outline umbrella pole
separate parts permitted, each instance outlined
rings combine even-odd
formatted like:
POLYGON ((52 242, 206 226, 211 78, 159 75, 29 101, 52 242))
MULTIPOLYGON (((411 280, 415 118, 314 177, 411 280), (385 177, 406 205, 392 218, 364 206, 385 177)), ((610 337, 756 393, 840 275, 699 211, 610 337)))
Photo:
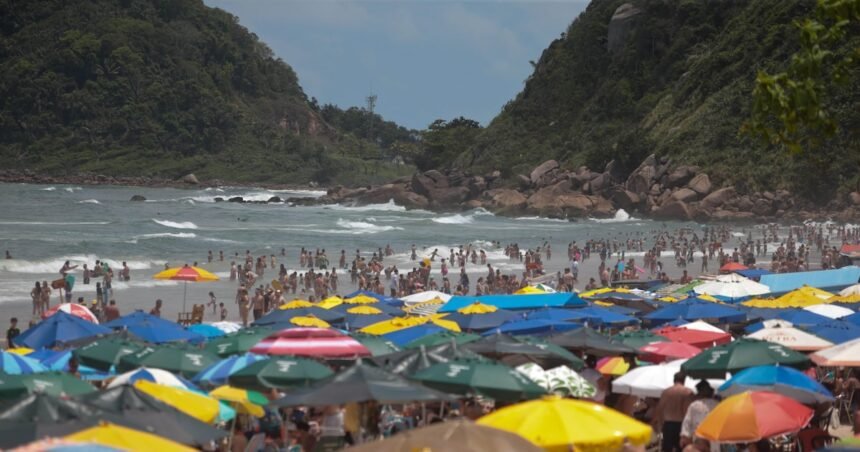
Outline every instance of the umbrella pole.
POLYGON ((186 311, 186 306, 187 286, 187 281, 184 282, 183 301, 183 313, 187 312, 186 311))
POLYGON ((236 422, 236 420, 239 414, 237 413, 236 413, 231 421, 230 426, 227 447, 227 451, 231 451, 232 449, 232 445, 234 433, 236 422))

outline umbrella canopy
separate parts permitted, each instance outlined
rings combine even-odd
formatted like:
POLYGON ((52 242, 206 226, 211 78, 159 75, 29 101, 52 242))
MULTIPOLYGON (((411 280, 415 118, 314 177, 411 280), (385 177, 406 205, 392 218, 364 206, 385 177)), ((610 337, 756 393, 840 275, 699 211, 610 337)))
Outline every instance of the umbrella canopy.
POLYGON ((538 288, 534 286, 525 286, 512 293, 519 295, 536 294, 548 293, 545 290, 538 288))
POLYGON ((403 347, 409 343, 434 334, 446 331, 450 331, 430 323, 425 324, 399 330, 380 336, 393 343, 399 347, 403 347))
POLYGON ((749 268, 743 265, 736 262, 730 262, 720 267, 720 273, 728 273, 741 270, 746 270, 749 268))
POLYGON ((41 315, 43 319, 47 318, 61 311, 80 318, 89 322, 97 324, 99 323, 98 318, 85 306, 81 304, 69 303, 63 303, 48 310, 41 315))
POLYGON ((406 379, 373 366, 359 362, 315 386, 289 394, 285 397, 271 403, 275 406, 312 406, 335 405, 373 401, 383 404, 389 403, 449 400, 448 396, 410 381, 406 379))
POLYGON ((747 338, 743 338, 730 343, 713 347, 690 359, 682 365, 682 370, 688 375, 698 378, 723 378, 726 373, 735 373, 747 368, 762 365, 782 365, 804 369, 810 367, 810 361, 806 356, 781 345, 747 338))
POLYGON ((656 342, 667 342, 670 340, 662 336, 647 330, 635 330, 633 331, 625 331, 612 336, 610 339, 615 342, 637 349, 646 345, 656 342))
POLYGON ((827 299, 833 296, 832 293, 808 286, 803 286, 772 300, 763 300, 759 301, 753 300, 743 303, 744 305, 754 307, 765 307, 784 308, 795 307, 800 308, 825 303, 827 299))
POLYGON ((530 362, 536 363, 545 368, 554 367, 561 365, 565 365, 575 369, 581 369, 585 367, 585 363, 577 356, 557 345, 543 341, 533 337, 517 337, 501 334, 495 334, 461 346, 463 348, 490 358, 500 360, 506 364, 514 366, 530 362))
POLYGON ((352 333, 350 336, 368 349, 372 356, 378 356, 396 352, 402 350, 397 345, 383 337, 364 334, 362 333, 352 333))
POLYGON ((124 385, 78 397, 82 402, 108 412, 119 415, 143 427, 138 429, 156 433, 166 438, 183 444, 199 446, 208 445, 209 442, 226 436, 227 432, 204 423, 155 398, 131 385, 124 385))
POLYGON ((664 337, 670 341, 684 343, 702 349, 731 342, 732 338, 731 334, 724 332, 714 332, 678 327, 674 328, 670 327, 664 327, 653 332, 664 337))
POLYGON ((205 345, 204 349, 221 357, 226 357, 232 355, 246 353, 254 346, 272 333, 272 330, 265 327, 259 327, 257 328, 250 328, 227 334, 227 335, 211 340, 205 345))
POLYGON ((735 273, 718 276, 715 280, 706 282, 693 288, 694 292, 698 294, 705 294, 733 299, 755 296, 765 294, 770 292, 770 288, 765 285, 744 277, 735 273))
POLYGON ((544 335, 556 333, 560 333, 580 328, 581 325, 569 322, 540 319, 521 319, 503 324, 500 326, 484 333, 486 335, 502 333, 512 335, 544 335))
POLYGON ((133 354, 142 350, 146 346, 138 342, 114 338, 107 338, 98 340, 74 350, 72 353, 78 359, 79 363, 99 370, 108 371, 119 362, 123 356, 133 354))
POLYGON ((222 330, 212 325, 208 324, 201 324, 189 325, 186 329, 191 332, 198 334, 202 336, 208 340, 214 338, 224 336, 226 333, 222 330))
POLYGON ((187 330, 177 323, 140 311, 136 311, 132 313, 118 318, 103 325, 110 328, 129 331, 141 339, 147 342, 156 344, 160 343, 178 341, 202 341, 204 337, 196 333, 187 330))
POLYGON ((332 326, 323 320, 316 317, 312 315, 306 316, 298 316, 292 317, 289 321, 290 324, 301 327, 328 328, 332 326))
POLYGON ((565 397, 586 398, 592 398, 596 393, 596 388, 587 380, 566 366, 561 366, 546 370, 533 363, 528 363, 517 367, 516 370, 522 373, 549 392, 565 397))
POLYGON ((265 359, 264 356, 248 353, 243 355, 234 355, 214 363, 202 370, 193 377, 192 382, 199 384, 206 384, 212 386, 218 386, 226 384, 229 376, 255 362, 265 359))
POLYGON ((252 325, 257 326, 276 325, 288 323, 292 318, 296 317, 313 316, 326 322, 337 323, 344 320, 345 314, 335 311, 328 310, 315 306, 310 307, 284 310, 282 309, 275 309, 264 315, 259 319, 254 321, 252 325))
POLYGON ((251 353, 274 355, 284 355, 305 356, 327 358, 352 358, 372 355, 368 349, 350 336, 335 330, 316 328, 294 328, 279 331, 268 336, 251 349, 251 353))
POLYGON ((239 413, 248 414, 259 418, 264 416, 265 412, 263 406, 267 405, 268 401, 265 396, 255 391, 242 389, 224 385, 209 392, 210 397, 228 403, 232 406, 236 407, 239 413))
POLYGON ((226 334, 234 333, 242 329, 242 327, 239 323, 227 321, 220 321, 218 322, 211 323, 211 326, 215 327, 222 331, 226 334))
POLYGON ((405 317, 397 317, 371 325, 360 330, 363 333, 377 335, 386 335, 394 332, 413 327, 428 324, 428 323, 442 328, 457 332, 461 331, 459 325, 454 322, 431 317, 407 316, 405 317))
POLYGON ((113 424, 107 423, 101 424, 69 435, 64 438, 75 441, 92 443, 120 448, 124 450, 147 450, 163 452, 194 452, 196 449, 165 439, 158 435, 147 433, 113 424))
MULTIPOLYGON (((380 312, 377 314, 364 314, 346 313, 343 323, 348 330, 358 330, 377 323, 392 319, 392 315, 380 312)), ((352 310, 367 308, 379 311, 371 306, 360 306, 349 309, 352 310)))
POLYGON ((280 305, 277 309, 287 310, 296 309, 307 308, 315 306, 313 302, 297 299, 288 302, 280 305))
POLYGON ((431 301, 438 299, 443 303, 448 301, 451 297, 451 295, 442 292, 436 291, 424 291, 402 297, 400 299, 408 305, 417 303, 421 303, 431 301))
POLYGON ((3 351, 0 351, 0 372, 12 375, 29 374, 42 372, 46 372, 49 370, 37 360, 16 354, 3 351))
POLYGON ((696 435, 711 441, 723 443, 748 443, 775 436, 796 432, 807 425, 814 414, 813 410, 790 398, 773 392, 758 391, 754 392, 745 392, 727 398, 714 407, 696 429, 696 435))
POLYGON ((431 347, 422 346, 372 358, 372 362, 390 372, 400 375, 412 375, 418 371, 429 367, 435 364, 447 362, 456 358, 472 358, 481 359, 481 356, 473 352, 463 348, 454 343, 449 342, 435 345, 431 347))
POLYGON ((525 319, 534 320, 538 319, 543 320, 549 320, 558 322, 571 321, 582 323, 596 320, 596 316, 585 312, 581 312, 581 309, 542 308, 527 313, 525 319))
POLYGON ((728 322, 743 321, 747 315, 743 312, 728 306, 716 303, 695 300, 691 301, 684 300, 680 302, 663 307, 644 316, 644 318, 653 322, 660 323, 678 319, 683 319, 689 321, 704 319, 710 319, 722 322, 728 322))
POLYGON ((802 309, 833 319, 839 319, 853 314, 856 312, 848 308, 831 304, 819 304, 815 305, 807 306, 802 309))
POLYGON ((137 389, 164 403, 169 405, 186 414, 205 423, 211 423, 216 420, 219 414, 220 408, 218 401, 212 398, 207 395, 180 388, 162 385, 145 380, 138 380, 133 384, 137 389))
POLYGON ((47 373, 20 375, 8 375, 0 374, 0 399, 9 400, 37 392, 58 396, 73 396, 90 393, 96 390, 92 385, 77 378, 67 373, 53 372, 47 373))
POLYGON ((344 316, 350 313, 363 312, 379 311, 380 313, 387 314, 392 316, 403 315, 404 311, 400 308, 384 303, 378 303, 371 304, 349 304, 345 303, 334 307, 329 311, 344 316))
POLYGON ((479 302, 474 303, 446 316, 445 320, 455 322, 462 330, 471 331, 482 331, 498 327, 504 323, 520 319, 520 315, 514 312, 497 308, 491 305, 486 305, 479 302))
POLYGON ((839 292, 839 295, 843 296, 860 295, 860 284, 854 284, 854 285, 847 287, 843 289, 839 292))
POLYGON ((464 419, 459 419, 431 425, 412 430, 406 430, 384 440, 365 443, 361 445, 349 448, 350 452, 407 451, 441 451, 451 449, 452 445, 456 445, 457 450, 463 452, 482 452, 490 450, 498 452, 542 452, 541 448, 516 434, 490 427, 479 425, 464 419))
POLYGON ((587 353, 602 356, 613 355, 627 353, 636 353, 636 349, 632 347, 619 343, 613 342, 606 336, 588 327, 585 327, 575 330, 546 338, 549 342, 560 346, 566 349, 583 351, 587 353))
POLYGON ((166 386, 176 387, 186 389, 190 388, 190 386, 170 372, 159 369, 142 367, 122 374, 116 377, 108 384, 108 388, 112 388, 124 385, 131 385, 138 381, 143 380, 160 384, 166 386))
POLYGON ((656 363, 690 358, 697 355, 702 351, 700 348, 680 342, 655 342, 643 346, 639 348, 641 360, 656 363))
POLYGON ((594 450, 620 450, 626 442, 641 446, 646 445, 650 440, 652 431, 650 426, 605 406, 586 401, 563 399, 556 396, 549 396, 541 399, 522 403, 502 408, 479 419, 478 424, 497 428, 515 433, 542 447, 545 451, 594 450))
POLYGON ((725 331, 704 321, 700 320, 695 320, 697 321, 677 325, 679 328, 719 333, 725 333, 725 331))
POLYGON ((410 342, 405 345, 404 348, 409 349, 416 349, 422 346, 431 347, 442 344, 454 342, 459 345, 462 345, 482 339, 480 335, 468 333, 458 333, 445 330, 425 336, 410 342))
POLYGON ((628 372, 630 368, 630 362, 620 357, 604 357, 597 361, 595 368, 601 375, 613 375, 615 376, 622 375, 628 372))
POLYGON ((631 310, 618 306, 600 307, 602 306, 591 306, 579 309, 579 313, 589 317, 587 321, 590 325, 607 326, 621 326, 632 325, 640 323, 638 319, 625 314, 622 310, 630 313, 631 310))
POLYGON ((183 281, 185 283, 183 295, 183 312, 186 310, 185 307, 187 291, 187 282, 206 282, 217 281, 219 278, 215 275, 201 268, 187 265, 180 267, 170 268, 158 273, 154 275, 154 279, 161 280, 183 281))
POLYGON ((199 373, 204 369, 218 361, 217 356, 204 350, 172 346, 159 346, 157 347, 146 347, 137 352, 123 356, 116 367, 120 371, 126 371, 146 366, 165 370, 185 376, 189 378, 199 373))
MULTIPOLYGON (((644 398, 659 398, 663 391, 674 385, 674 376, 681 371, 681 365, 687 360, 677 360, 656 365, 640 366, 613 380, 612 385, 612 393, 629 394, 644 398)), ((698 381, 687 377, 684 385, 693 390, 698 381)), ((725 381, 720 379, 707 381, 714 389, 725 381)))
POLYGON ((746 336, 746 337, 778 344, 790 349, 798 351, 817 351, 832 346, 832 343, 819 337, 793 327, 781 327, 764 328, 746 336))
POLYGON ((33 349, 50 348, 83 338, 110 333, 110 329, 82 319, 64 312, 60 311, 30 328, 14 339, 15 345, 22 345, 33 349))
POLYGON ((825 367, 856 367, 860 366, 860 339, 857 339, 839 344, 813 353, 810 357, 818 366, 825 367))
POLYGON ((802 372, 789 367, 779 366, 757 366, 743 370, 724 383, 719 389, 719 395, 726 397, 748 391, 769 391, 781 394, 804 404, 813 405, 820 403, 832 402, 835 397, 822 385, 802 372))
POLYGON ((808 327, 807 330, 811 333, 835 344, 838 344, 850 341, 854 339, 860 338, 860 327, 852 323, 839 320, 831 320, 830 322, 808 327))
POLYGON ((332 376, 333 372, 326 366, 312 359, 293 357, 279 357, 259 360, 230 374, 227 380, 231 386, 265 391, 272 388, 284 389, 304 386, 308 386, 318 381, 332 376))
POLYGON ((500 363, 486 360, 478 360, 457 358, 445 363, 439 363, 419 371, 412 375, 412 379, 416 380, 430 387, 444 392, 465 395, 480 395, 502 401, 516 401, 534 398, 546 394, 545 390, 520 373, 500 363))

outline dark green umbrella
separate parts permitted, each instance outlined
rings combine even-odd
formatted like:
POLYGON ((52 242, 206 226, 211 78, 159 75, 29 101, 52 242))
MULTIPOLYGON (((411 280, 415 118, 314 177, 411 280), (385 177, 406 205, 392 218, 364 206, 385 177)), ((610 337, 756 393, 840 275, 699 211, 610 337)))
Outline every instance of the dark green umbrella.
POLYGON ((360 333, 350 333, 350 336, 366 347, 370 351, 372 356, 378 356, 400 351, 401 349, 391 341, 384 338, 384 337, 360 333))
POLYGON ((330 368, 314 360, 306 358, 285 356, 257 361, 239 370, 228 376, 228 381, 230 385, 246 389, 261 390, 265 391, 271 388, 290 388, 302 386, 308 386, 317 381, 330 377, 334 374, 330 368))
POLYGON ((729 343, 710 348, 684 362, 681 367, 681 371, 694 378, 715 378, 724 379, 726 373, 735 373, 750 367, 766 365, 778 365, 804 369, 811 365, 811 361, 804 355, 776 343, 744 338, 729 343))
POLYGON ((143 343, 119 338, 104 338, 81 347, 71 352, 78 360, 80 364, 94 368, 105 372, 110 371, 111 367, 117 364, 123 356, 139 352, 147 345, 143 343))
POLYGON ((372 358, 371 359, 374 363, 388 371, 400 375, 411 375, 418 371, 439 363, 444 363, 456 358, 472 358, 481 359, 481 356, 471 351, 464 349, 453 342, 449 342, 430 347, 421 346, 416 349, 409 349, 398 352, 372 358))
POLYGON ((433 347, 440 344, 454 342, 459 345, 465 344, 479 340, 481 336, 476 334, 456 332, 445 330, 422 337, 406 344, 404 348, 409 349, 416 349, 423 345, 426 347, 433 347))
POLYGON ((97 391, 92 385, 68 373, 52 372, 48 373, 21 375, 14 375, 0 374, 0 399, 8 400, 18 398, 24 395, 39 392, 57 396, 74 396, 97 391))
POLYGON ((373 366, 362 363, 360 359, 356 364, 346 369, 333 377, 307 389, 290 394, 271 403, 275 406, 320 406, 375 401, 381 404, 449 400, 453 400, 449 396, 373 366))
POLYGON ((272 333, 271 328, 261 327, 243 329, 209 341, 204 348, 208 352, 213 353, 223 358, 231 355, 247 353, 252 347, 261 341, 272 333))
POLYGON ((465 395, 479 395, 491 398, 495 400, 513 402, 535 398, 547 394, 545 390, 523 374, 501 363, 487 360, 461 359, 457 359, 437 364, 413 374, 411 378, 427 386, 444 392, 465 395))
POLYGON ((499 360, 510 366, 516 366, 531 362, 538 364, 545 368, 550 368, 562 365, 569 367, 575 370, 579 370, 585 367, 585 363, 577 356, 557 345, 530 336, 511 336, 503 334, 494 334, 464 345, 464 348, 487 357, 499 360))
POLYGON ((627 331, 611 336, 610 340, 614 342, 623 344, 632 348, 637 349, 654 342, 667 342, 670 340, 663 336, 658 335, 648 330, 638 330, 634 331, 627 331))
POLYGON ((592 355, 605 356, 612 356, 627 353, 636 353, 636 349, 623 344, 613 342, 606 336, 588 327, 584 327, 571 331, 545 338, 549 342, 558 345, 566 349, 581 351, 592 355))
POLYGON ((135 353, 123 356, 117 366, 117 370, 123 372, 142 367, 156 368, 183 375, 188 378, 192 377, 218 360, 217 356, 207 351, 186 346, 170 345, 161 345, 159 346, 148 346, 135 353))
POLYGON ((132 385, 121 385, 116 387, 78 397, 80 401, 104 411, 119 415, 137 425, 136 429, 152 433, 183 444, 200 447, 208 445, 210 441, 219 439, 227 436, 227 432, 202 422, 151 396, 132 385))

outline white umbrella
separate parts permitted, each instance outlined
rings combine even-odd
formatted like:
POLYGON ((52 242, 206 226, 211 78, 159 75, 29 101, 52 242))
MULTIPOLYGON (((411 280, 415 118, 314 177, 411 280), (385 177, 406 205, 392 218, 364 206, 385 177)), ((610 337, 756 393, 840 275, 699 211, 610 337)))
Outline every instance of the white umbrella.
POLYGON ((856 367, 860 366, 860 338, 836 345, 832 347, 817 351, 810 356, 813 362, 823 367, 856 367))
POLYGON ((791 349, 799 351, 814 351, 824 349, 833 346, 833 343, 811 334, 793 327, 790 326, 786 327, 778 327, 764 328, 746 336, 746 337, 779 344, 791 349))
POLYGON ((727 332, 702 320, 699 320, 685 324, 681 325, 680 324, 679 328, 691 329, 694 330, 711 332, 722 333, 727 332))
POLYGON ((839 295, 844 296, 856 295, 860 295, 860 284, 855 284, 853 285, 848 287, 839 292, 839 295))
POLYGON ((159 384, 172 387, 176 387, 184 389, 189 389, 188 385, 171 373, 161 369, 143 367, 118 375, 106 387, 111 388, 126 384, 132 384, 136 381, 141 380, 147 380, 159 384))
POLYGON ((400 298, 407 306, 413 304, 429 301, 438 298, 445 302, 447 302, 452 296, 438 291, 423 291, 400 298))
MULTIPOLYGON (((660 364, 638 367, 619 377, 612 382, 612 393, 628 394, 643 397, 659 398, 664 390, 673 385, 674 375, 681 371, 681 365, 687 360, 678 360, 660 364)), ((708 379, 708 383, 716 390, 726 380, 708 379)), ((684 385, 694 390, 698 381, 688 377, 684 385)))
POLYGON ((714 296, 720 296, 730 298, 738 298, 761 295, 770 292, 770 287, 739 275, 733 273, 720 276, 715 279, 692 288, 698 294, 708 294, 714 296))
POLYGON ((829 304, 821 304, 817 305, 805 306, 803 309, 832 319, 836 319, 854 314, 854 311, 848 308, 841 306, 829 304))
POLYGON ((242 329, 241 325, 235 322, 223 321, 216 322, 212 323, 211 322, 211 326, 217 328, 227 334, 232 333, 238 331, 242 329))
POLYGON ((762 324, 762 328, 778 328, 793 327, 792 323, 788 321, 780 319, 769 319, 761 322, 762 324))

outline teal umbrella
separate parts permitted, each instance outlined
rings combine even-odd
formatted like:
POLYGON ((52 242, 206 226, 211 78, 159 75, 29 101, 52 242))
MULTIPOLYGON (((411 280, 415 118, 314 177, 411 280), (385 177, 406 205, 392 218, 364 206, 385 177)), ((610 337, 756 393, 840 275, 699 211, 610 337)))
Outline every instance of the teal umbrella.
POLYGON ((330 368, 312 359, 296 357, 279 357, 275 358, 265 359, 252 363, 228 376, 228 381, 230 385, 246 389, 261 390, 265 391, 271 388, 277 388, 281 389, 305 386, 334 375, 330 368))
POLYGON ((503 334, 494 334, 464 345, 463 348, 493 359, 497 359, 508 365, 516 366, 531 362, 536 363, 545 368, 549 368, 564 365, 577 370, 584 368, 585 364, 578 356, 559 346, 534 337, 526 336, 511 336, 503 334))
POLYGON ((9 400, 14 399, 26 394, 43 393, 55 396, 76 396, 97 391, 92 385, 68 373, 54 372, 37 374, 17 375, 0 374, 0 399, 9 400))
POLYGON ((147 347, 135 353, 123 356, 120 360, 117 369, 122 372, 144 367, 150 367, 164 370, 190 378, 218 361, 217 356, 205 350, 169 345, 147 347))
POLYGON ((136 353, 146 347, 144 343, 117 338, 104 338, 83 346, 71 352, 78 360, 80 364, 94 368, 106 372, 118 363, 123 356, 136 353))
POLYGON ((637 349, 654 342, 669 342, 669 339, 663 336, 659 335, 647 330, 637 330, 633 331, 627 331, 611 336, 610 340, 617 343, 623 344, 632 348, 637 349))
POLYGON ((381 336, 377 336, 361 333, 352 333, 349 335, 367 348, 371 352, 371 356, 378 356, 400 351, 401 350, 397 345, 381 336))
POLYGON ((545 390, 521 373, 500 363, 486 360, 462 359, 455 359, 448 362, 436 364, 413 374, 411 378, 429 387, 443 392, 470 396, 479 395, 501 401, 512 402, 536 398, 548 393, 545 390))
POLYGON ((726 344, 710 348, 684 362, 680 369, 689 376, 695 378, 715 378, 724 379, 726 373, 735 373, 751 367, 767 365, 777 365, 805 369, 811 365, 811 361, 804 355, 778 344, 754 339, 743 338, 726 344))
POLYGON ((216 338, 211 340, 205 345, 204 349, 209 352, 223 358, 231 355, 247 353, 252 347, 261 341, 272 333, 272 329, 264 327, 257 327, 255 328, 248 328, 216 338))
POLYGON ((403 348, 410 349, 416 349, 422 346, 431 347, 445 343, 455 342, 456 344, 461 345, 476 341, 481 339, 480 335, 469 333, 462 333, 445 330, 428 335, 412 341, 406 344, 403 348))

